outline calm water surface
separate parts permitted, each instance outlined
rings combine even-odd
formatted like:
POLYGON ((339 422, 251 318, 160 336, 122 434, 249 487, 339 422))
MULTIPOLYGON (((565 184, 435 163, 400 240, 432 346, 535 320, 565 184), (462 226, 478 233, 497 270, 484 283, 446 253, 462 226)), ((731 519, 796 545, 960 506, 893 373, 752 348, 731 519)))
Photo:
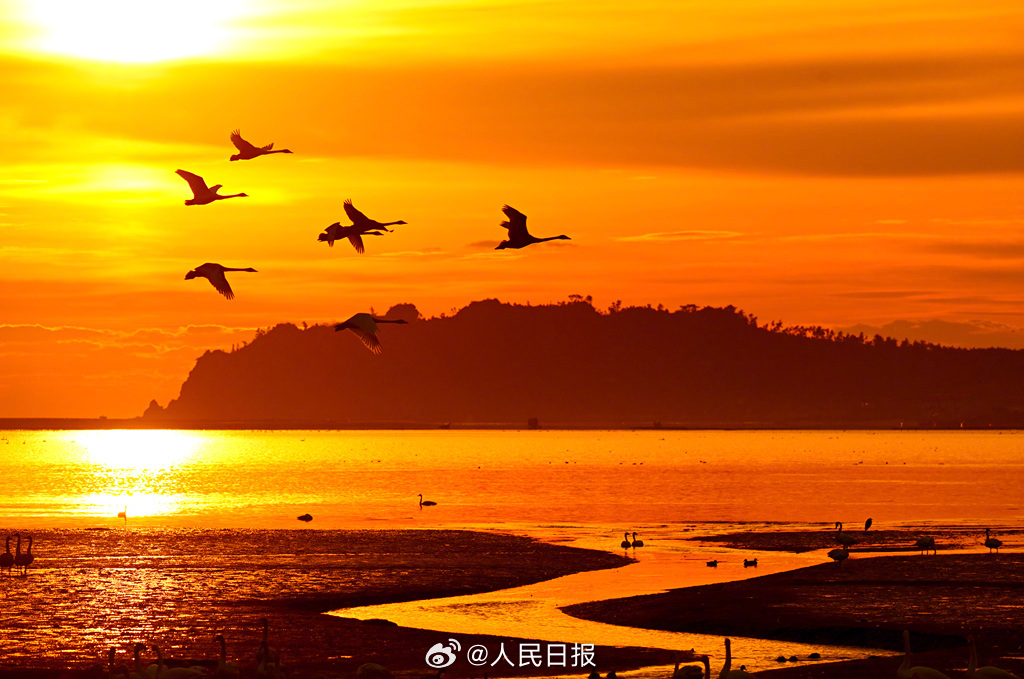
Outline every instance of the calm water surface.
MULTIPOLYGON (((246 531, 307 527, 295 518, 307 512, 315 516, 310 528, 377 528, 452 527, 513 532, 583 547, 616 550, 623 530, 639 531, 647 543, 636 563, 621 569, 580 574, 538 585, 470 597, 341 611, 351 617, 384 617, 404 625, 460 633, 477 632, 586 643, 691 648, 720 657, 721 638, 635 630, 580 621, 559 613, 558 605, 749 577, 741 558, 761 556, 758 575, 822 562, 824 554, 741 553, 688 541, 685 537, 771 526, 817 530, 840 519, 854 529, 870 516, 877 526, 949 522, 1017 526, 1024 517, 1019 490, 1024 484, 1024 435, 1020 432, 664 432, 465 431, 281 432, 119 431, 35 432, 8 431, 0 435, 0 529, 33 530, 59 544, 61 533, 99 527, 146 531, 224 528, 223 538, 213 537, 203 553, 213 571, 234 574, 246 531), (719 570, 707 569, 703 561, 716 556, 724 561, 719 570), (420 509, 418 493, 439 504, 420 509)), ((38 571, 23 584, 5 588, 9 606, 39 606, 39 597, 54 596, 54 609, 64 605, 59 592, 91 587, 92 568, 136 567, 141 554, 106 555, 126 562, 92 564, 88 549, 61 568, 47 564, 46 540, 37 542, 38 571)), ((99 643, 103 623, 72 631, 65 623, 25 631, 18 652, 25 658, 59 645, 99 643)), ((797 644, 744 640, 736 645, 749 668, 768 667, 776 654, 805 656, 810 649, 797 644)), ((275 558, 258 586, 285 591, 296 577, 275 558)), ((96 601, 137 601, 139 592, 110 589, 110 581, 94 583, 96 601)), ((158 595, 162 568, 130 586, 158 595)), ((863 657, 864 650, 832 648, 825 659, 863 657)), ((251 581, 231 575, 223 586, 252 587, 251 581)), ((181 603, 169 588, 168 608, 181 603)), ((291 559, 287 545, 273 553, 291 559)), ((274 531, 276 542, 291 532, 274 531)))
POLYGON ((125 506, 131 522, 209 527, 294 527, 297 514, 313 513, 316 527, 533 524, 559 522, 622 525, 720 521, 859 522, 870 516, 877 522, 951 520, 1016 521, 1024 517, 1019 489, 1024 481, 1024 435, 1020 432, 645 432, 484 431, 266 432, 128 431, 10 432, 0 440, 0 516, 6 526, 106 526, 125 506), (416 497, 419 493, 439 504, 421 511, 416 497))

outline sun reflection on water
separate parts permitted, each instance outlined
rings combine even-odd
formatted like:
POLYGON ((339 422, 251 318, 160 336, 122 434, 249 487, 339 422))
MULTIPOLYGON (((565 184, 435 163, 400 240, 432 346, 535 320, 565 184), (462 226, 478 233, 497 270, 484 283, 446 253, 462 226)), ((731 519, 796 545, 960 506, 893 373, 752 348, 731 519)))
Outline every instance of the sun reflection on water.
POLYGON ((150 470, 165 469, 185 463, 191 458, 202 441, 202 437, 192 432, 165 430, 106 430, 102 431, 84 431, 76 433, 76 442, 84 448, 90 462, 112 469, 150 470))
POLYGON ((81 496, 79 506, 81 512, 89 515, 106 516, 143 517, 164 516, 177 513, 187 501, 177 488, 165 487, 175 475, 167 472, 188 462, 193 458, 203 439, 200 435, 188 432, 160 430, 110 430, 77 432, 75 441, 84 451, 84 462, 93 464, 93 487, 100 491, 81 496))

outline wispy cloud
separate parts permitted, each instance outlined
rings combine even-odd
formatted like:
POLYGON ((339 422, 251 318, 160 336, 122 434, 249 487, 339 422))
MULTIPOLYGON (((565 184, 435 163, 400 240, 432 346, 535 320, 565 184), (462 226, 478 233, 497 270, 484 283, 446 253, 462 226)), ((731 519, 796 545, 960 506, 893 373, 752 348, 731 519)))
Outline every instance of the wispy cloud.
POLYGON ((746 234, 741 232, 714 230, 685 230, 687 231, 656 232, 632 236, 614 238, 613 240, 621 242, 656 242, 698 240, 716 240, 737 238, 746 234))

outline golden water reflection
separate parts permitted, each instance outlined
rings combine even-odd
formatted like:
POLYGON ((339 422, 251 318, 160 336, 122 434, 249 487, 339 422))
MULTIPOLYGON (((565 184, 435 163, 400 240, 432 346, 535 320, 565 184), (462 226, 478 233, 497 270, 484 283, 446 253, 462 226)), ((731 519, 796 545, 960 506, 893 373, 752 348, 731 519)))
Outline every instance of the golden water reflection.
POLYGON ((185 463, 192 457, 203 440, 202 436, 192 432, 165 430, 100 430, 74 432, 74 441, 85 449, 87 461, 114 469, 165 469, 185 463))
POLYGON ((104 516, 147 517, 175 515, 187 502, 184 496, 174 488, 164 486, 171 483, 172 475, 165 472, 188 462, 195 457, 203 438, 200 434, 190 432, 157 430, 109 430, 76 432, 74 441, 84 454, 83 462, 93 465, 91 487, 100 491, 83 495, 78 503, 80 512, 87 515, 104 516))

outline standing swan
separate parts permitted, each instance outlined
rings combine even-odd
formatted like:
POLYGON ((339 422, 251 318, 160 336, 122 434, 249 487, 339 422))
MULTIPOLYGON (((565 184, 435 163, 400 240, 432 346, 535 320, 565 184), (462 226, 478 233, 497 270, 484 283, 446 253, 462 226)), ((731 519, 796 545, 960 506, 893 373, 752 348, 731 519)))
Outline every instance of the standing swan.
POLYGON ((935 537, 927 536, 918 539, 915 543, 915 547, 921 550, 923 556, 928 550, 932 550, 933 554, 937 554, 935 544, 935 537))
POLYGON ((836 522, 836 530, 835 539, 838 544, 847 549, 858 541, 850 535, 842 532, 843 522, 836 522))
POLYGON ((508 217, 508 221, 503 221, 499 224, 508 230, 508 239, 500 242, 496 249, 504 249, 508 248, 519 249, 537 243, 560 239, 571 240, 568 236, 564 235, 542 238, 538 238, 529 234, 526 225, 527 216, 507 204, 502 207, 502 211, 508 217))
POLYGON ((4 554, 0 555, 0 574, 2 574, 3 569, 7 569, 9 575, 11 575, 12 567, 14 563, 14 557, 10 551, 10 544, 11 536, 6 536, 6 550, 4 554))
POLYGON ((193 193, 193 198, 185 201, 185 205, 189 206, 194 205, 204 205, 219 200, 236 197, 248 197, 246 193, 242 193, 227 195, 222 195, 217 192, 223 186, 219 184, 209 188, 202 177, 193 173, 179 169, 175 172, 184 179, 189 185, 193 193))
POLYGON ((917 666, 911 667, 910 634, 908 630, 904 630, 903 635, 904 639, 905 655, 903 662, 897 671, 897 675, 898 679, 951 679, 945 674, 932 668, 921 666, 917 666))
POLYGON ((230 156, 229 160, 232 161, 253 159, 262 155, 277 153, 286 153, 290 154, 294 152, 287 149, 273 150, 274 143, 261 147, 257 147, 243 139, 240 134, 240 130, 236 129, 230 134, 230 139, 234 146, 238 149, 239 153, 230 156))
POLYGON ((757 674, 747 672, 742 667, 738 670, 731 670, 731 642, 729 638, 725 638, 725 648, 726 654, 725 663, 719 675, 719 679, 743 679, 753 677, 757 678, 757 674))
POLYGON ((997 554, 999 549, 1002 545, 1002 541, 996 538, 990 537, 990 529, 986 527, 985 535, 986 533, 986 538, 984 542, 984 546, 988 547, 991 553, 992 549, 996 549, 997 554))
POLYGON ((185 276, 185 280, 190 280, 199 277, 206 277, 216 290, 222 294, 229 300, 234 299, 234 294, 226 278, 225 273, 230 271, 257 272, 254 268, 229 268, 217 263, 208 263, 203 264, 188 272, 185 276))
POLYGON ((428 506, 436 506, 437 504, 436 502, 429 500, 423 500, 423 495, 419 494, 419 507, 428 506))
POLYGON ((256 658, 257 662, 261 664, 265 661, 276 664, 279 660, 279 655, 277 651, 268 646, 268 637, 269 623, 266 618, 262 618, 263 631, 261 644, 257 651, 256 658))
POLYGON ((977 655, 975 641, 973 635, 968 635, 969 649, 969 663, 966 677, 969 679, 1020 679, 1017 675, 993 666, 984 666, 977 669, 977 655))
POLYGON ((381 354, 382 348, 378 336, 380 334, 379 323, 391 323, 406 324, 407 320, 399 319, 393 320, 374 317, 367 313, 357 313, 345 321, 334 326, 335 332, 347 329, 351 330, 373 354, 381 354))
POLYGON ((34 560, 34 556, 31 551, 32 547, 32 537, 30 534, 28 537, 28 543, 27 552, 23 555, 22 560, 23 575, 27 575, 27 569, 31 564, 34 560))
POLYGON ((849 557, 849 551, 845 548, 838 548, 832 550, 827 553, 828 557, 836 562, 837 566, 841 566, 842 561, 843 561, 849 557))
POLYGON ((219 642, 220 650, 216 672, 216 676, 222 678, 233 679, 239 677, 239 670, 237 664, 232 661, 226 661, 226 645, 225 640, 222 634, 216 634, 215 641, 219 642))

